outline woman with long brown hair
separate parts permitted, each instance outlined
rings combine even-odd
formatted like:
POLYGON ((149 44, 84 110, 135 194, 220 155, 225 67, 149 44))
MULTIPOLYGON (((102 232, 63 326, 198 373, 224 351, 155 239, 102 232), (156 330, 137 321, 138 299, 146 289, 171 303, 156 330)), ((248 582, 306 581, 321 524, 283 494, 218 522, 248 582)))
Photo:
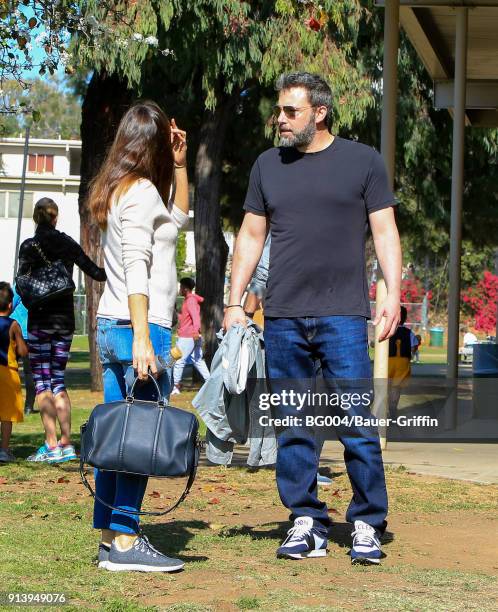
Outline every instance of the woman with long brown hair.
MULTIPOLYGON (((158 105, 145 100, 134 104, 124 115, 106 159, 92 186, 90 197, 90 209, 102 232, 102 242, 107 280, 97 313, 97 341, 103 369, 104 402, 109 402, 126 398, 125 373, 131 365, 144 382, 136 394, 142 399, 154 399, 154 385, 147 379, 149 370, 157 379, 162 395, 167 399, 171 392, 168 373, 157 376, 156 355, 168 361, 171 344, 171 326, 177 291, 175 255, 178 232, 188 221, 188 182, 186 166, 186 133, 178 128, 173 118, 170 122, 158 105), (174 182, 174 198, 170 198, 174 182)), ((96 500, 94 510, 94 527, 103 531, 99 551, 99 566, 114 571, 174 571, 183 568, 183 561, 169 558, 153 548, 145 536, 139 534, 138 515, 112 511, 96 500)), ((142 476, 96 470, 96 493, 104 501, 129 512, 139 512, 148 480, 142 476)))

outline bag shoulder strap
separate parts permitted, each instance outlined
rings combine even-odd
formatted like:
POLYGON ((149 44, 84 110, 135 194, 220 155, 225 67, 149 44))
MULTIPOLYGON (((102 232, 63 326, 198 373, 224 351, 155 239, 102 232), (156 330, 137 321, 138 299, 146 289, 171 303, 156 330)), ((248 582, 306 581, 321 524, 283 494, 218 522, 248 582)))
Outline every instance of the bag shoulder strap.
POLYGON ((33 240, 32 244, 34 248, 35 248, 42 259, 46 265, 50 266, 52 263, 47 257, 41 247, 39 243, 35 240, 33 240))
POLYGON ((80 451, 80 462, 79 469, 81 478, 84 485, 87 489, 92 497, 97 501, 108 508, 128 515, 151 516, 163 516, 175 510, 185 499, 190 491, 195 479, 196 475, 201 448, 201 443, 199 437, 197 437, 195 453, 195 459, 191 468, 184 491, 175 503, 165 511, 158 512, 144 511, 135 512, 116 507, 102 500, 93 489, 87 479, 85 472, 85 465, 83 457, 83 452, 80 451))

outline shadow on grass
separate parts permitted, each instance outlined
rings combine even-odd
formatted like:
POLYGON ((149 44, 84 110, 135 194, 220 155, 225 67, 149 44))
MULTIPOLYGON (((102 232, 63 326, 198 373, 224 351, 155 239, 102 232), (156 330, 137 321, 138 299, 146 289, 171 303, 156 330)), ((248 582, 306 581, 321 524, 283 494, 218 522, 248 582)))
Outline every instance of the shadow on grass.
POLYGON ((89 352, 87 351, 73 351, 70 355, 69 363, 76 364, 82 364, 80 363, 88 364, 90 359, 89 352))
POLYGON ((78 369, 67 369, 65 373, 65 382, 69 392, 76 389, 89 391, 91 382, 90 373, 89 369, 78 369))
POLYGON ((210 558, 204 555, 200 556, 186 555, 185 552, 188 548, 188 544, 195 536, 194 530, 209 530, 209 524, 203 521, 192 520, 186 521, 179 520, 161 524, 151 524, 143 525, 143 532, 150 540, 153 545, 166 554, 177 556, 187 562, 199 562, 206 561, 210 558))
MULTIPOLYGON (((24 433, 14 432, 11 442, 11 447, 16 458, 21 459, 25 459, 36 451, 44 442, 45 437, 42 425, 40 421, 40 427, 39 431, 28 433, 24 433)), ((79 452, 79 435, 74 435, 73 442, 77 452, 79 452)))

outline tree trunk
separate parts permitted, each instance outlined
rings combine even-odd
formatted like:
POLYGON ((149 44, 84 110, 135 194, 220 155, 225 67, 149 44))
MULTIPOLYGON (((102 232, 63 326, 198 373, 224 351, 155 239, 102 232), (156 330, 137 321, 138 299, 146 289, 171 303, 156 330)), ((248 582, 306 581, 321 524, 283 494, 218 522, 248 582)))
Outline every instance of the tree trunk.
MULTIPOLYGON (((102 254, 100 240, 100 230, 91 217, 87 201, 90 183, 98 171, 113 140, 121 118, 133 100, 133 92, 127 88, 126 83, 117 77, 95 72, 88 87, 82 106, 81 138, 82 143, 79 197, 80 231, 81 246, 91 259, 102 266, 102 254)), ((90 352, 91 390, 98 391, 102 389, 101 367, 96 348, 96 313, 103 285, 86 276, 85 285, 87 304, 87 317, 90 352)))
POLYGON ((203 333, 206 359, 210 362, 217 346, 216 334, 222 322, 225 273, 228 253, 228 249, 222 230, 220 208, 220 190, 223 147, 230 116, 230 111, 236 98, 233 96, 220 103, 215 111, 205 111, 200 132, 199 145, 196 156, 195 175, 194 225, 196 260, 196 281, 198 293, 205 298, 201 308, 203 333))

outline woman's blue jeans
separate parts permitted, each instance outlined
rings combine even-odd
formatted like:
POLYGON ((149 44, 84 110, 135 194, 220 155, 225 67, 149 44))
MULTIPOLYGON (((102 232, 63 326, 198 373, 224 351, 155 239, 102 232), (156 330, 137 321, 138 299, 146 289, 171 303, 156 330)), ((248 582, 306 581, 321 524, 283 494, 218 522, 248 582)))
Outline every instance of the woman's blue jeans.
MULTIPOLYGON (((103 373, 104 403, 125 399, 127 392, 125 377, 126 371, 132 364, 132 353, 133 331, 130 323, 111 319, 97 318, 97 342, 103 373)), ((148 478, 130 474, 95 470, 95 484, 97 496, 111 505, 133 512, 140 511, 147 484, 148 478)), ((115 530, 119 532, 133 534, 138 532, 139 517, 135 514, 127 514, 110 509, 95 500, 94 509, 94 528, 115 530)), ((155 354, 169 360, 171 344, 171 329, 149 323, 150 336, 155 354)), ((152 381, 136 386, 135 395, 138 399, 153 400, 157 399, 157 392, 152 381)), ((162 394, 165 399, 169 398, 171 387, 171 373, 167 371, 157 381, 162 394)))

